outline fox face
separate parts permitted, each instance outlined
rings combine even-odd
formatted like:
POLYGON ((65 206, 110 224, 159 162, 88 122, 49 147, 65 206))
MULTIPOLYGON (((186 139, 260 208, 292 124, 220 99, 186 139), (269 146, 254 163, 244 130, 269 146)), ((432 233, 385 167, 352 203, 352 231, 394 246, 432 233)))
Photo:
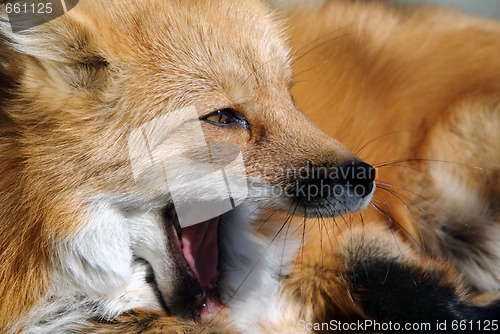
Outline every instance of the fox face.
MULTIPOLYGON (((31 309, 30 314, 17 325, 57 332, 57 324, 42 325, 42 321, 59 313, 68 318, 87 319, 99 314, 112 318, 128 310, 142 308, 168 311, 171 315, 189 319, 206 318, 222 310, 240 285, 230 270, 256 255, 260 246, 252 237, 236 239, 247 246, 239 249, 232 239, 251 227, 249 207, 277 209, 308 217, 333 216, 365 208, 374 192, 374 169, 316 127, 296 108, 289 92, 293 82, 290 67, 290 53, 283 41, 283 29, 267 8, 253 1, 180 1, 118 2, 82 1, 71 12, 44 25, 18 33, 11 32, 4 17, 1 22, 2 122, 1 168, 4 173, 2 201, 4 209, 2 224, 7 230, 5 243, 11 248, 22 239, 32 240, 26 249, 9 255, 2 268, 11 278, 23 271, 32 273, 25 278, 38 284, 6 284, 4 297, 23 295, 10 307, 8 319, 19 319, 31 309), (41 254, 17 266, 22 254, 41 254), (12 220, 25 222, 16 238, 12 220), (223 170, 223 177, 216 180, 211 174, 223 170), (14 204, 20 201, 27 204, 21 209, 14 204), (51 299, 53 308, 43 307, 51 299), (76 295, 78 302, 68 304, 76 295)), ((277 289, 277 279, 267 284, 277 289)), ((246 267, 251 272, 253 259, 246 267)))

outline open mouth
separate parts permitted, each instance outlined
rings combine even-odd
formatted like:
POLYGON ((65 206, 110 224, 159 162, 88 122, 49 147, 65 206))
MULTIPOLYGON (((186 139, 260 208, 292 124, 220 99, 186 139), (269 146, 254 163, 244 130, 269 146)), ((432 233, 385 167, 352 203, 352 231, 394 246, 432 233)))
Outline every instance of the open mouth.
POLYGON ((191 296, 188 296, 191 311, 194 319, 198 321, 207 319, 216 315, 225 307, 220 300, 218 286, 218 257, 219 253, 217 241, 219 217, 213 218, 204 222, 183 228, 180 226, 175 209, 167 209, 164 215, 167 234, 172 250, 175 262, 182 274, 191 296))

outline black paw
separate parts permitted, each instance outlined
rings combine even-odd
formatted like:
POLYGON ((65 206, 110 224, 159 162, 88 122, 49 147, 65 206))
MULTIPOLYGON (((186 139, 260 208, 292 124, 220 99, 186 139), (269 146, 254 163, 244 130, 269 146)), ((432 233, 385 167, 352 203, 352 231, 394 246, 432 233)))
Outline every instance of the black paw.
POLYGON ((373 327, 365 329, 369 331, 387 333, 403 331, 413 331, 423 333, 468 333, 481 332, 486 330, 495 331, 500 330, 500 302, 496 302, 482 306, 469 304, 464 299, 463 285, 457 276, 452 275, 439 265, 432 266, 432 262, 420 262, 405 258, 406 255, 392 256, 375 245, 364 245, 351 254, 348 263, 348 275, 352 291, 368 316, 373 318, 373 327))

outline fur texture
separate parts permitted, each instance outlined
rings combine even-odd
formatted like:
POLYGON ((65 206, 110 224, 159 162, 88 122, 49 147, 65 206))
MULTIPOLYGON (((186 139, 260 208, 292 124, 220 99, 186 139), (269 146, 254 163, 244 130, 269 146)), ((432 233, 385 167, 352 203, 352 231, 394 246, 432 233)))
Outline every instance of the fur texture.
MULTIPOLYGON (((376 250, 364 260, 353 252, 339 265, 341 255, 322 256, 329 265, 316 265, 314 260, 327 249, 342 250, 350 240, 353 226, 360 225, 367 231, 395 252, 404 254, 404 244, 413 245, 420 255, 398 256, 397 260, 409 268, 421 268, 430 273, 432 266, 423 254, 429 255, 439 262, 453 264, 459 275, 465 278, 465 286, 460 284, 461 278, 446 269, 441 274, 446 285, 455 286, 463 293, 476 291, 490 296, 498 294, 500 282, 496 264, 499 260, 496 242, 499 232, 499 164, 500 160, 499 87, 500 61, 495 55, 500 48, 494 37, 500 28, 497 22, 471 18, 448 10, 436 8, 396 8, 377 3, 333 1, 319 8, 292 11, 290 21, 292 45, 306 45, 297 51, 293 93, 299 107, 327 133, 338 139, 362 158, 378 168, 378 186, 370 208, 357 215, 342 219, 337 218, 330 230, 324 228, 317 231, 323 237, 308 245, 312 255, 303 260, 304 266, 313 271, 303 277, 317 276, 334 268, 334 284, 326 283, 328 279, 315 279, 307 296, 316 295, 321 304, 331 305, 330 300, 336 299, 330 310, 335 318, 340 315, 350 317, 371 315, 380 319, 380 304, 374 314, 358 307, 364 302, 352 302, 353 297, 342 291, 336 293, 337 299, 321 291, 337 291, 342 283, 340 273, 351 265, 353 257, 367 263, 370 256, 378 257, 376 250), (389 237, 377 232, 373 224, 383 227, 389 237), (330 246, 332 235, 345 241, 330 246), (416 258, 424 262, 413 263, 416 258)), ((379 286, 382 292, 396 267, 387 266, 387 276, 379 286)), ((438 309, 431 307, 435 317, 439 318, 438 309)), ((361 297, 377 303, 363 292, 361 297)), ((326 321, 333 315, 319 316, 326 321)))
MULTIPOLYGON (((333 1, 314 9, 298 8, 277 12, 256 1, 139 0, 119 1, 82 0, 73 10, 49 23, 14 34, 3 11, 0 17, 0 331, 11 333, 302 333, 298 321, 324 323, 334 320, 350 321, 372 319, 402 323, 492 319, 500 313, 496 295, 500 288, 500 248, 496 244, 499 235, 500 95, 499 24, 439 9, 400 9, 376 3, 333 1), (209 162, 191 138, 199 123, 209 148, 219 143, 235 145, 241 151, 248 179, 248 197, 243 204, 218 218, 218 294, 227 307, 198 321, 189 280, 178 257, 169 224, 173 199, 160 172, 150 169, 143 175, 147 190, 138 186, 129 153, 130 139, 136 129, 145 129, 157 151, 173 153, 188 145, 191 159, 168 161, 181 170, 209 162), (216 111, 230 112, 238 120, 228 125, 187 119, 189 107, 203 120, 216 111), (298 190, 340 186, 340 193, 302 194, 298 190), (172 143, 163 138, 165 129, 181 119, 172 143), (373 188, 372 168, 359 158, 378 166, 377 189, 373 188), (331 176, 331 171, 364 172, 364 176, 331 176), (349 183, 362 187, 362 195, 351 190, 349 183)), ((214 184, 202 184, 193 191, 182 183, 177 190, 185 200, 213 201, 221 198, 214 184)))

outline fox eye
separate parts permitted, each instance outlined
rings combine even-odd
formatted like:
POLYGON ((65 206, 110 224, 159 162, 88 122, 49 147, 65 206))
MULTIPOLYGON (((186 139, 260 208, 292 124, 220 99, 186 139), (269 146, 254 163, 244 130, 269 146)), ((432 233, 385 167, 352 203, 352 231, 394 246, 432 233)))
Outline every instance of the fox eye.
POLYGON ((228 108, 224 109, 218 110, 207 115, 202 117, 201 120, 205 121, 211 124, 218 125, 226 126, 233 125, 241 125, 246 128, 248 125, 246 121, 243 117, 238 115, 238 114, 235 110, 228 108))

